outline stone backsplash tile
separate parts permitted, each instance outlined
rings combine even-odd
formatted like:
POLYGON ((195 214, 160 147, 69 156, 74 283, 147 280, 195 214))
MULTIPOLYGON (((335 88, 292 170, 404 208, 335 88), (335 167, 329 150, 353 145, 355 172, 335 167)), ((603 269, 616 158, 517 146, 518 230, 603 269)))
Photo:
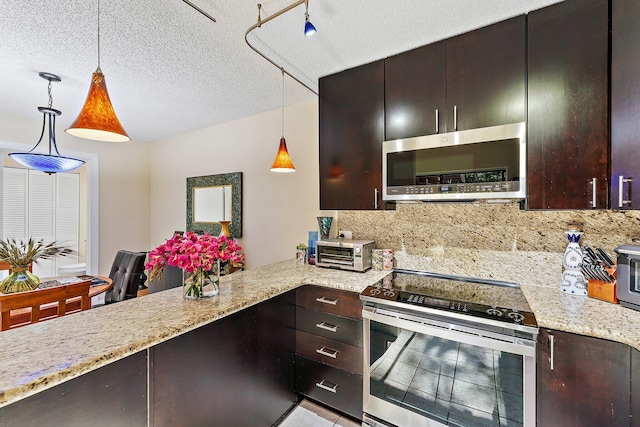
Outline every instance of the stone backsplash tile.
POLYGON ((631 243, 640 244, 640 211, 575 210, 553 211, 523 211, 517 202, 499 203, 476 202, 472 203, 417 203, 398 204, 396 211, 339 211, 337 220, 341 229, 352 230, 354 238, 375 239, 377 248, 389 248, 395 250, 397 266, 453 274, 460 274, 516 281, 527 275, 529 283, 556 286, 562 270, 562 255, 568 243, 563 232, 568 229, 578 229, 584 233, 580 244, 603 248, 614 257, 613 249, 620 244, 631 243))

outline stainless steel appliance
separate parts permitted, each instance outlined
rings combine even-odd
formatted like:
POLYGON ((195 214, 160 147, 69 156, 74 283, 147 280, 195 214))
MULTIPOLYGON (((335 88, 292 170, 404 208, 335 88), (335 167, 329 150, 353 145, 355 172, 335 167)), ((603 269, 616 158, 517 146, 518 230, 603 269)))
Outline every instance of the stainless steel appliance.
POLYGON ((338 238, 333 239, 318 240, 316 244, 316 266, 363 272, 372 267, 372 252, 376 243, 372 240, 357 240, 338 238))
POLYGON ((640 246, 634 245, 622 245, 614 249, 617 254, 616 282, 616 295, 621 305, 640 311, 640 246))
POLYGON ((383 141, 383 199, 388 201, 435 200, 513 199, 524 199, 526 195, 526 122, 441 134, 396 140, 383 141))
POLYGON ((363 389, 364 425, 375 426, 429 427, 438 426, 486 426, 519 425, 534 427, 536 423, 536 342, 538 331, 537 322, 517 284, 404 270, 397 270, 376 285, 365 289, 360 296, 363 303, 364 358, 363 389))

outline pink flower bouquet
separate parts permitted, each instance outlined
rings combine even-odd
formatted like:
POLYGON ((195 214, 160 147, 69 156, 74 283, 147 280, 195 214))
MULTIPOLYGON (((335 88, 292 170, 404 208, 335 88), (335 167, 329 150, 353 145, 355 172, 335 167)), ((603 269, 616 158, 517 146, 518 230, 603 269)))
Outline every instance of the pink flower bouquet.
MULTIPOLYGON (((244 262, 244 254, 239 253, 242 249, 235 240, 222 236, 218 237, 207 234, 201 235, 188 231, 184 236, 176 234, 164 244, 157 247, 148 254, 149 260, 145 266, 150 272, 150 280, 160 276, 167 265, 179 267, 199 280, 209 279, 210 274, 215 266, 219 275, 219 262, 227 262, 236 267, 242 266, 244 262)), ((196 288, 194 297, 200 296, 196 288)))

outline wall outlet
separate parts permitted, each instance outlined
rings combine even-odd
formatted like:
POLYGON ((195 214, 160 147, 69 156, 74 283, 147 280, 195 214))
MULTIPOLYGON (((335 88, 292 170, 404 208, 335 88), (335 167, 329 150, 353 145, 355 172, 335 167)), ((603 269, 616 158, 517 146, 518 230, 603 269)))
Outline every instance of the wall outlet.
POLYGON ((352 239, 352 231, 339 230, 338 235, 338 237, 341 237, 347 239, 352 239))

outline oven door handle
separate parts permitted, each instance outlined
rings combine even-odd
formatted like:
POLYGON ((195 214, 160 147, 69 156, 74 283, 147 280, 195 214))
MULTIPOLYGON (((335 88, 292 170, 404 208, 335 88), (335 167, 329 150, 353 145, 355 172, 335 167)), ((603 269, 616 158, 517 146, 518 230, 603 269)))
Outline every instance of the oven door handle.
POLYGON ((459 331, 454 328, 455 322, 450 323, 448 327, 431 325, 426 323, 429 319, 428 317, 422 318, 401 313, 389 310, 384 310, 388 313, 392 313, 392 315, 383 315, 367 308, 363 310, 362 315, 366 322, 364 331, 367 335, 369 332, 369 320, 422 334, 440 337, 445 339, 511 353, 531 357, 535 357, 535 341, 528 340, 515 337, 507 337, 513 341, 509 341, 501 340, 487 337, 486 333, 480 329, 476 329, 465 327, 466 331, 459 331), (472 331, 475 333, 468 333, 472 331))

